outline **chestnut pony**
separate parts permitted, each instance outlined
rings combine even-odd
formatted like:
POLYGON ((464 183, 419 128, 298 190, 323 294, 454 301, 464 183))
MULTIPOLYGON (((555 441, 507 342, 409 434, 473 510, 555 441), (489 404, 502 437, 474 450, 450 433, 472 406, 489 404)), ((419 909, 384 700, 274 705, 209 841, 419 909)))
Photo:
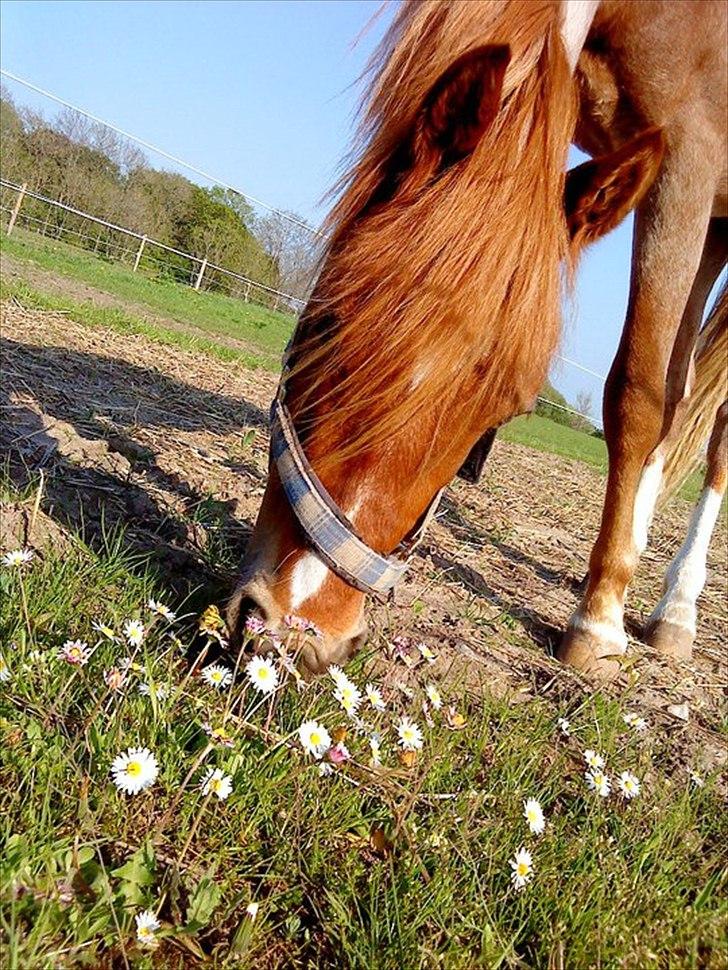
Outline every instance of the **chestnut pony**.
MULTIPOLYGON (((678 428, 688 428, 692 439, 709 432, 722 394, 720 356, 725 354, 725 302, 719 305, 693 364, 705 300, 725 260, 725 86, 726 6, 722 0, 602 0, 411 0, 401 5, 373 63, 373 80, 355 156, 329 221, 329 238, 319 278, 289 350, 284 396, 296 446, 339 517, 376 555, 387 556, 414 530, 438 493, 504 421, 532 408, 559 339, 561 298, 579 251, 637 207, 630 304, 620 347, 606 386, 604 420, 610 466, 602 525, 591 559, 588 588, 561 644, 560 657, 585 670, 612 675, 625 648, 623 597, 646 538, 668 451, 686 457, 678 428), (593 159, 565 175, 567 151, 573 141, 593 159), (690 411, 691 388, 701 408, 690 411)), ((252 611, 274 629, 288 612, 306 617, 323 632, 305 651, 302 661, 314 671, 348 658, 364 636, 364 593, 313 544, 302 528, 274 450, 265 496, 227 618, 233 640, 252 611)), ((690 652, 707 542, 725 484, 725 409, 712 441, 706 491, 650 626, 651 640, 666 651, 690 652)), ((673 481, 681 469, 669 461, 673 481)))

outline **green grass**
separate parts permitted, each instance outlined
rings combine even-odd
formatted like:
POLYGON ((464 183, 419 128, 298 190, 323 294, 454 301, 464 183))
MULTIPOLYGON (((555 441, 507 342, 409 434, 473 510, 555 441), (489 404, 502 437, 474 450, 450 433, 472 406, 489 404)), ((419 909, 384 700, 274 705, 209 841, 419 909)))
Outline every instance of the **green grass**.
MULTIPOLYGON (((449 730, 442 711, 427 728, 420 706, 430 671, 395 671, 416 692, 410 701, 389 684, 386 713, 364 713, 369 729, 363 733, 339 710, 326 677, 300 691, 287 682, 269 705, 238 679, 231 691, 216 691, 191 672, 171 631, 189 647, 194 629, 182 603, 170 603, 181 616, 171 627, 144 607, 149 596, 166 597, 142 563, 125 557, 119 537, 109 537, 104 548, 94 553, 78 538, 64 552, 49 550, 22 571, 0 571, 0 633, 11 678, 0 685, 3 850, 0 925, 5 968, 150 966, 420 968, 615 967, 723 967, 725 816, 712 780, 697 789, 676 760, 670 737, 653 730, 642 736, 625 728, 619 702, 561 692, 561 707, 542 699, 512 705, 484 690, 465 694, 455 681, 440 684, 443 693, 468 718, 464 730, 449 730), (325 778, 297 741, 297 727, 311 717, 346 732, 353 760, 325 778), (644 781, 642 795, 629 805, 616 794, 603 801, 586 788, 582 752, 588 746, 604 753, 610 773, 631 769, 644 781), (109 777, 112 759, 130 745, 147 745, 160 762, 160 776, 149 790, 131 797, 119 793, 109 777), (415 717, 425 733, 424 749, 410 768, 399 764, 393 726, 403 712, 415 717), (143 618, 148 634, 139 650, 101 638, 91 623, 101 619, 119 632, 129 617, 143 618), (163 922, 154 956, 136 944, 133 916, 150 906, 163 922), (509 860, 522 844, 533 851, 536 875, 521 893, 509 886, 509 860), (233 777, 234 793, 223 803, 200 793, 204 767, 217 766, 233 777), (66 638, 81 638, 96 648, 87 666, 73 668, 56 656, 66 638), (522 816, 524 797, 540 798, 548 828, 539 839, 530 834, 522 816), (134 662, 120 691, 108 689, 103 675, 129 653, 134 662), (367 738, 372 727, 382 732, 383 769, 371 772, 367 738), (202 725, 226 726, 233 746, 210 745, 202 725), (138 692, 141 681, 169 688, 167 699, 153 699, 138 692), (555 725, 559 713, 571 718, 572 737, 564 738, 555 725), (251 900, 261 905, 255 922, 245 912, 251 900)), ((348 671, 360 685, 381 675, 370 653, 348 671)))
POLYGON ((101 291, 183 324, 203 330, 213 336, 231 337, 251 344, 251 349, 268 362, 277 362, 290 336, 295 322, 293 317, 216 293, 195 292, 191 287, 157 278, 149 278, 140 272, 136 273, 118 263, 113 263, 60 241, 51 240, 17 228, 11 237, 0 235, 0 250, 17 259, 27 262, 58 275, 87 284, 101 291))
POLYGON ((605 442, 601 439, 563 425, 537 414, 520 416, 512 420, 499 431, 499 437, 505 440, 525 445, 539 451, 554 453, 565 457, 583 461, 605 473, 607 466, 607 452, 605 442))

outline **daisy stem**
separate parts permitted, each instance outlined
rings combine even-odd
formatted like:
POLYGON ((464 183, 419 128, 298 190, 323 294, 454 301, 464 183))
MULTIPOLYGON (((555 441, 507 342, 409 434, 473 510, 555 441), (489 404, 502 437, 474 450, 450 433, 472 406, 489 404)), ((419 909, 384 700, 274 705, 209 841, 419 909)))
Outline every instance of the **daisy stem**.
POLYGON ((186 841, 180 853, 180 855, 177 861, 177 866, 181 867, 185 855, 195 835, 212 794, 210 790, 205 797, 202 805, 193 823, 186 841))
POLYGON ((193 764, 188 773, 185 777, 177 793, 155 829, 155 840, 159 838, 164 830, 169 821, 172 814, 176 808, 189 782, 204 760, 213 748, 214 744, 210 741, 206 746, 193 764))
POLYGON ((34 645, 34 641, 29 614, 25 589, 21 570, 18 570, 18 578, 20 590, 22 607, 29 641, 32 647, 34 645))

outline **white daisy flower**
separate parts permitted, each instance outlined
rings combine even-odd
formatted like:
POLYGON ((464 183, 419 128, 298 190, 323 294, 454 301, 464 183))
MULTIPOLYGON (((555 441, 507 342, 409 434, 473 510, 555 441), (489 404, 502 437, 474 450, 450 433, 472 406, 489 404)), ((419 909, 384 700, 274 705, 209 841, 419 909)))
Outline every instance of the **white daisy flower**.
POLYGON ((232 683, 232 672, 226 666, 218 664, 207 665, 201 672, 201 675, 208 684, 219 689, 226 689, 232 683))
POLYGON ((570 724, 569 720, 563 717, 559 717, 557 720, 557 725, 562 733, 563 734, 568 737, 570 736, 570 724))
POLYGON ((591 749, 587 749, 584 753, 584 759, 589 768, 594 771, 598 770, 603 768, 605 763, 603 756, 599 754, 591 749))
POLYGON ((171 610, 164 604, 151 598, 150 598, 147 604, 148 609, 154 613, 161 616, 169 622, 173 622, 176 618, 176 613, 171 610))
POLYGON ((3 565, 9 568, 19 568, 27 564, 34 558, 34 554, 31 550, 26 548, 26 549, 13 550, 3 555, 1 560, 3 565))
POLYGON ((611 793, 611 783, 608 776, 598 768, 586 771, 585 776, 588 786, 597 793, 600 797, 605 798, 611 793))
POLYGON ((91 651, 88 646, 84 641, 78 640, 73 641, 67 640, 58 652, 58 658, 74 666, 84 666, 88 661, 91 655, 91 651))
POLYGON ((143 641, 145 634, 145 629, 143 624, 139 620, 133 619, 127 621, 123 628, 124 635, 130 645, 136 647, 140 646, 143 641))
POLYGON ((92 627, 105 638, 113 642, 118 639, 113 628, 109 625, 101 622, 93 622, 92 627))
POLYGON ((279 680, 277 671, 274 663, 270 657, 254 656, 246 666, 245 671, 247 678, 255 689, 264 694, 272 693, 278 685, 279 680))
POLYGON ((704 787, 705 783, 704 779, 696 772, 689 768, 688 773, 693 783, 696 787, 700 788, 704 787))
POLYGON ((641 786, 638 778, 632 773, 628 771, 623 771, 618 778, 617 784, 624 798, 629 800, 638 796, 641 790, 641 786))
POLYGON ((380 767, 382 763, 381 760, 381 736, 377 733, 370 735, 369 743, 371 754, 370 765, 373 767, 380 767))
POLYGON ((258 913, 259 907, 259 903, 255 901, 251 901, 246 908, 246 914, 249 918, 251 922, 255 921, 258 913))
POLYGON ((512 870, 511 879, 514 887, 519 890, 524 888, 531 879, 534 871, 533 860, 530 852, 526 849, 522 847, 516 853, 514 859, 509 862, 512 870))
POLYGON ((337 688, 339 688, 344 685, 352 684, 349 678, 339 665, 332 665, 328 667, 327 672, 334 682, 337 688))
POLYGON ((299 728, 299 738, 304 750, 319 760, 331 746, 331 739, 327 729, 313 719, 302 724, 299 728))
POLYGON ((333 764, 329 762, 321 761, 317 767, 318 773, 320 777, 327 777, 335 773, 336 770, 333 764))
POLYGON ((157 684, 152 687, 148 682, 143 682, 138 685, 138 690, 140 694, 151 697, 153 695, 156 700, 161 701, 166 699, 169 695, 169 686, 162 684, 157 684))
POLYGON ((7 663, 4 658, 4 656, 0 653, 0 682, 8 682, 11 678, 11 672, 7 663))
POLYGON ((159 921, 152 910, 146 910, 135 915, 135 919, 137 930, 137 940, 143 945, 149 947, 153 947, 157 945, 156 933, 161 925, 159 921))
POLYGON ((647 728, 647 723, 646 719, 633 712, 628 712, 623 715, 623 720, 626 725, 632 728, 639 733, 644 732, 647 728))
POLYGON ((534 834, 539 835, 543 833, 545 826, 545 819, 540 802, 532 797, 524 801, 524 816, 528 823, 530 831, 534 834))
POLYGON ((115 691, 120 691, 126 681, 126 676, 124 672, 118 668, 112 668, 108 670, 104 670, 103 677, 104 682, 109 689, 115 691))
POLYGON ((423 736, 421 730, 415 722, 405 715, 401 717, 397 725, 397 731, 399 738, 399 742, 404 750, 420 750, 423 746, 423 736))
POLYGON ((130 795, 135 794, 151 786, 156 779, 159 771, 157 759, 148 748, 130 747, 127 751, 117 756, 112 763, 111 770, 114 782, 119 789, 130 795))
POLYGON ((216 795, 218 799, 222 801, 228 798, 233 789, 232 776, 224 774, 220 768, 209 768, 203 777, 201 785, 203 794, 207 795, 212 794, 216 795))
POLYGON ((361 691, 354 683, 347 679, 346 683, 342 682, 334 693, 334 697, 341 705, 347 714, 354 714, 357 710, 361 703, 362 697, 361 691))
POLYGON ((434 710, 440 710, 443 702, 441 694, 436 685, 431 683, 426 685, 425 690, 428 699, 434 710))
POLYGON ((386 706, 381 690, 376 686, 368 682, 365 687, 365 692, 368 702, 374 710, 380 711, 384 711, 386 706))
POLYGON ((435 662, 436 656, 432 650, 423 642, 417 642, 415 645, 422 658, 426 661, 431 664, 435 662))

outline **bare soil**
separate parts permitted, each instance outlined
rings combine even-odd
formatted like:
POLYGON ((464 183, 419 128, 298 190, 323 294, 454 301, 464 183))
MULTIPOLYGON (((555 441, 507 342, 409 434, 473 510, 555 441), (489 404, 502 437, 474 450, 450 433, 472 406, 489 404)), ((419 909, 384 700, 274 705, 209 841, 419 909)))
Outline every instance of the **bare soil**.
MULTIPOLYGON (((255 517, 267 476, 267 412, 277 377, 132 336, 83 327, 58 313, 27 311, 12 300, 3 306, 2 449, 19 486, 43 476, 43 488, 3 511, 0 543, 4 548, 18 541, 61 544, 79 528, 92 545, 110 525, 123 524, 130 547, 149 555, 167 583, 183 595, 199 587, 207 601, 226 596, 255 517)), ((449 488, 436 520, 393 604, 370 606, 373 627, 426 640, 439 655, 439 665, 458 669, 518 702, 542 694, 557 703, 594 688, 550 657, 567 620, 577 603, 601 509, 605 478, 588 465, 496 440, 482 483, 476 487, 457 482, 449 488)), ((627 605, 630 651, 623 679, 605 690, 629 696, 629 705, 675 736, 675 747, 691 764, 725 764, 725 696, 728 685, 728 540, 724 516, 719 521, 709 557, 708 581, 702 597, 696 651, 690 664, 666 661, 636 639, 658 596, 665 569, 684 537, 691 507, 678 500, 658 514, 627 605)))

